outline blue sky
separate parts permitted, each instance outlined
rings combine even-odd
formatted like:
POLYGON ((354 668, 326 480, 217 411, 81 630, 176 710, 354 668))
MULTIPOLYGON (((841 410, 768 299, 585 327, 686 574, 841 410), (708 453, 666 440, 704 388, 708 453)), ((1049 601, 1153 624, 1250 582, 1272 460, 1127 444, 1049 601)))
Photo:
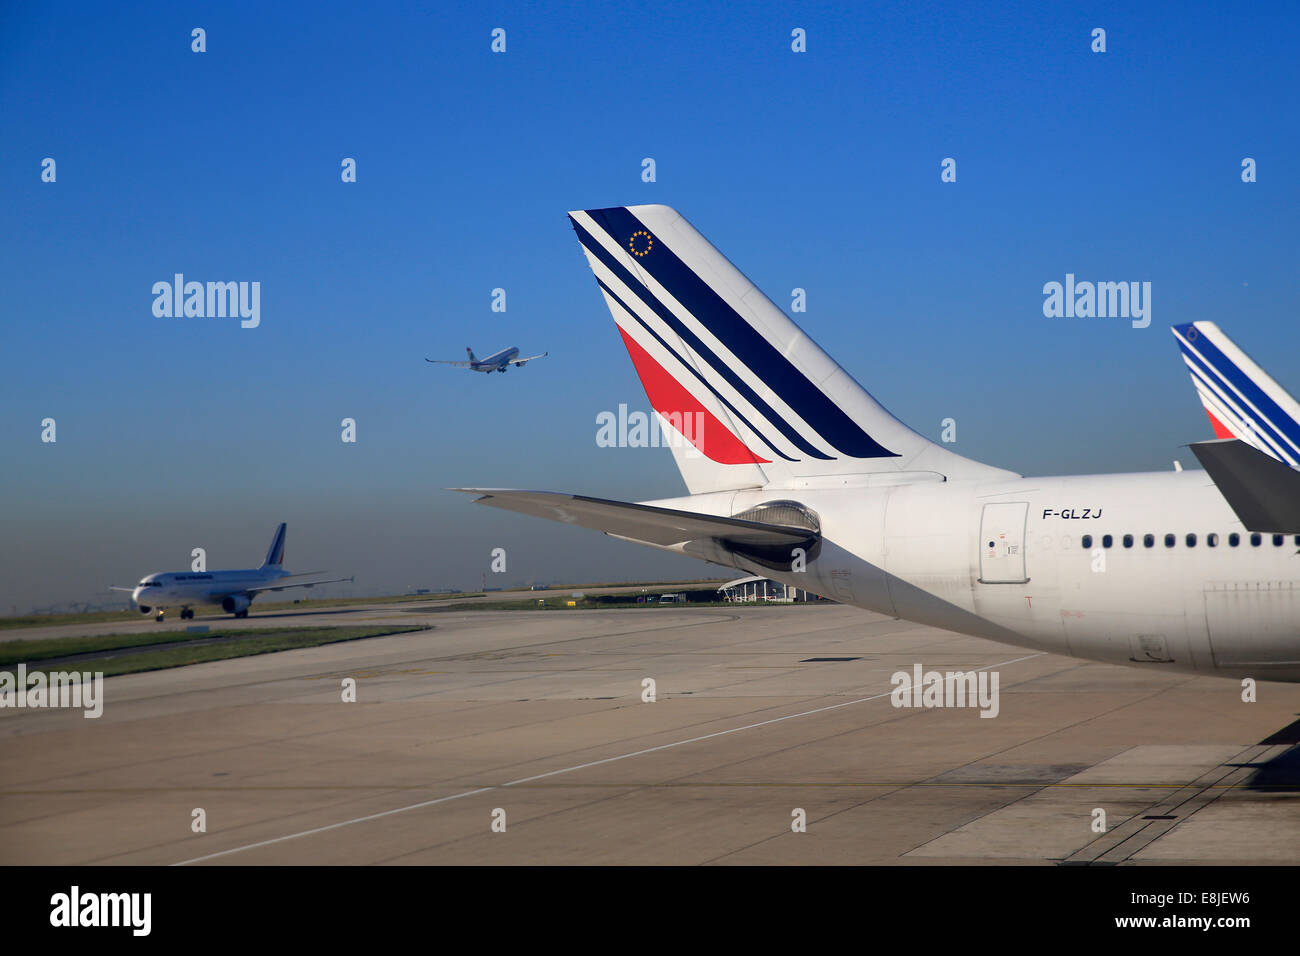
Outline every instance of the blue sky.
POLYGON ((491 6, 300 4, 9 5, 0 10, 0 235, 6 320, 0 325, 0 541, 0 612, 92 598, 147 571, 186 567, 191 547, 206 546, 211 567, 260 561, 275 521, 289 520, 289 567, 357 573, 359 591, 477 585, 491 547, 507 547, 510 582, 698 575, 705 565, 470 505, 451 485, 534 487, 633 499, 682 493, 669 451, 596 447, 597 412, 647 403, 564 215, 568 209, 651 202, 672 204, 783 308, 795 286, 808 289, 802 327, 900 419, 936 438, 943 417, 958 419, 957 452, 1032 475, 1163 469, 1209 432, 1167 327, 1213 319, 1293 392, 1300 391, 1300 271, 1297 13, 1291 6, 1131 5, 749 4, 705 10, 671 1, 647 7, 506 3, 491 6), (1044 318, 1042 286, 1070 272, 1082 279, 1152 281, 1152 326, 1138 330, 1121 320, 1044 318), (155 318, 151 286, 179 271, 191 279, 260 281, 262 323, 252 330, 231 319, 155 318), (459 358, 468 344, 481 355, 508 345, 552 354, 525 369, 488 378, 424 364, 422 357, 459 358), (341 418, 357 419, 357 444, 339 441, 341 418), (42 418, 56 418, 58 443, 40 443, 42 418), (942 158, 957 159, 957 183, 940 183, 942 158), (340 182, 342 158, 357 159, 357 183, 340 182), (191 53, 191 28, 206 29, 207 53, 191 53), (1241 183, 1240 162, 1256 159, 1259 182, 1241 183), (492 28, 506 29, 507 53, 490 52, 492 28), (1107 30, 1107 52, 1090 52, 1092 28, 1107 30), (40 182, 42 158, 57 160, 57 182, 40 182), (489 310, 494 287, 507 289, 507 312, 489 310), (807 30, 807 53, 790 51, 793 28, 807 30), (641 182, 642 158, 656 159, 657 182, 641 182))

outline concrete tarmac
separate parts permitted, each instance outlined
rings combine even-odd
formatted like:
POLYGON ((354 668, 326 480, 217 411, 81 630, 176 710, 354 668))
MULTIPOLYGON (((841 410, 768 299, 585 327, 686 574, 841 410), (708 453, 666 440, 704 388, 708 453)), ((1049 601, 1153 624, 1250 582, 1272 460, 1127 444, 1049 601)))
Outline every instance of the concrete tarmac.
POLYGON ((93 864, 1039 864, 1294 863, 1300 861, 1300 685, 1259 684, 1257 703, 1243 703, 1235 681, 1095 664, 1027 651, 833 605, 513 612, 443 611, 395 605, 251 617, 239 625, 428 622, 432 630, 107 679, 100 719, 69 710, 0 710, 0 863, 93 864), (972 708, 897 708, 890 702, 891 674, 917 665, 942 672, 979 669, 998 673, 998 714, 990 720, 972 708), (345 678, 355 681, 357 702, 343 702, 345 678), (646 678, 654 681, 655 701, 643 702, 646 678), (207 832, 193 832, 198 809, 207 832))

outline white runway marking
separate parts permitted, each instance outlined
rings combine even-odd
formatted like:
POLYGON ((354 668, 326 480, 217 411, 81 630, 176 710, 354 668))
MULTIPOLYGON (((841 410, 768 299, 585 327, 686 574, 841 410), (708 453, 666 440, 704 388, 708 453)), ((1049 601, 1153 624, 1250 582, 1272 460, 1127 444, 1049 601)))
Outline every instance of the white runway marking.
MULTIPOLYGON (((841 708, 890 696, 893 690, 882 693, 711 733, 522 778, 492 787, 484 787, 307 830, 213 853, 172 864, 176 866, 183 866, 329 831, 472 796, 568 773, 754 729, 773 724, 826 712, 841 708)), ((1045 655, 1041 652, 977 668, 976 671, 984 671, 1028 660, 1045 655)))

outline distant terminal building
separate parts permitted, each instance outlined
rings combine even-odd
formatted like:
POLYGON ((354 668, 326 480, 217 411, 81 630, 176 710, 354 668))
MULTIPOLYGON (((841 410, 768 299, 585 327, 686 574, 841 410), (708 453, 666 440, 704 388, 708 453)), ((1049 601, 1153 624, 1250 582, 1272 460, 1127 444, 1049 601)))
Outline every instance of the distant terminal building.
POLYGON ((824 600, 817 595, 802 589, 789 586, 784 583, 759 576, 751 576, 724 583, 717 590, 722 600, 735 603, 762 602, 791 603, 824 600))

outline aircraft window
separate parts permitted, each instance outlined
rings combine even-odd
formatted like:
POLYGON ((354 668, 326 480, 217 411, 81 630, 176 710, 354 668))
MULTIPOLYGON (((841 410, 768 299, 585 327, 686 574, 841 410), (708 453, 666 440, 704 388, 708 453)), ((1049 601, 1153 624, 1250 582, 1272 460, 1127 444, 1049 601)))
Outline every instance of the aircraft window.
POLYGON ((1228 537, 1228 542, 1231 547, 1237 547, 1240 542, 1240 535, 1237 533, 1231 533, 1228 537))
POLYGON ((1207 547, 1216 547, 1218 544, 1219 538, 1218 534, 1211 533, 1206 536, 1207 547))
POLYGON ((1102 539, 1102 543, 1103 547, 1108 549, 1112 547, 1113 541, 1113 536, 1109 534, 1105 534, 1102 539))
POLYGON ((1259 533, 1252 533, 1250 537, 1250 542, 1253 547, 1257 547, 1261 545, 1262 537, 1259 533))
POLYGON ((1197 535, 1194 533, 1187 533, 1185 540, 1187 547, 1195 547, 1197 542, 1197 535))
POLYGON ((1300 547, 1300 534, 1296 534, 1298 535, 1295 535, 1295 544, 1300 547))
POLYGON ((1084 549, 1091 549, 1093 542, 1093 536, 1085 534, 1082 538, 1081 544, 1084 549))
POLYGON ((1284 536, 1276 533, 1273 537, 1273 542, 1274 546, 1282 546, 1284 542, 1284 536))
POLYGON ((1167 548, 1174 548, 1176 541, 1175 534, 1169 533, 1164 536, 1164 543, 1167 548))
POLYGON ((1133 535, 1129 534, 1125 534, 1122 539, 1124 548, 1129 548, 1133 547, 1134 539, 1133 535))
POLYGON ((1143 541, 1144 547, 1148 548, 1152 548, 1155 542, 1155 538, 1153 534, 1144 534, 1143 541))

